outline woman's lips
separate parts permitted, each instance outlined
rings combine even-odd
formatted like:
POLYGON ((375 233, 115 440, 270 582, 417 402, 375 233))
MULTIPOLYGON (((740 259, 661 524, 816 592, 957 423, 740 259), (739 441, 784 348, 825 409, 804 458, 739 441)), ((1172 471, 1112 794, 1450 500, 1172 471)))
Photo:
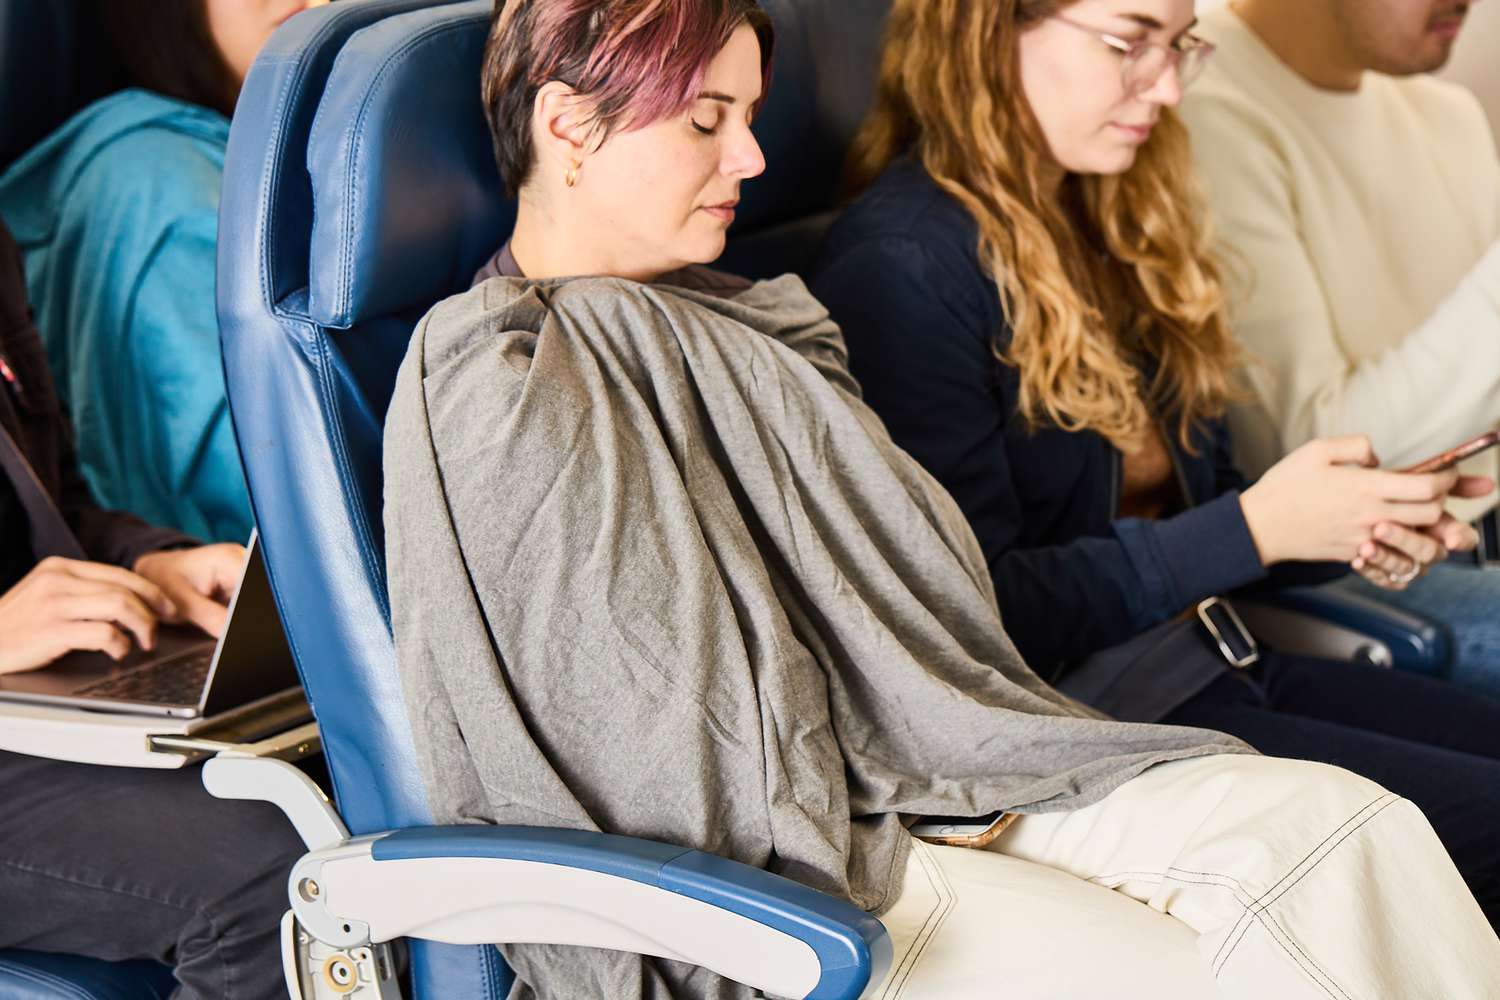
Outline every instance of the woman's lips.
POLYGON ((1130 139, 1138 143, 1144 143, 1149 139, 1154 129, 1154 124, 1142 125, 1128 125, 1120 123, 1110 123, 1117 129, 1130 139))
POLYGON ((706 206, 703 210, 718 219, 726 223, 732 223, 735 218, 735 209, 738 202, 727 202, 718 205, 706 206))

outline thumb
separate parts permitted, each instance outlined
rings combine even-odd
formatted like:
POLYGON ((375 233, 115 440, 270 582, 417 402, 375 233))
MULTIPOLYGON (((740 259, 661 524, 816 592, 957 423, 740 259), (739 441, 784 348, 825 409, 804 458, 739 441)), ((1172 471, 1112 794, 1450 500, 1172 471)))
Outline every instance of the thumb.
POLYGON ((1495 482, 1486 476, 1460 476, 1449 495, 1467 498, 1474 498, 1487 495, 1495 489, 1495 482))

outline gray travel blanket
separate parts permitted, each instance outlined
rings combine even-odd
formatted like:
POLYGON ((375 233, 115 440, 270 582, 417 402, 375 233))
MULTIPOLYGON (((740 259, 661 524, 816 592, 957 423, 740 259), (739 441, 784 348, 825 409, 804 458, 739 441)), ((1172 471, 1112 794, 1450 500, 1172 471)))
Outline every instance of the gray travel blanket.
MULTIPOLYGON (((598 278, 536 283, 498 276, 436 306, 419 324, 396 385, 385 434, 385 514, 396 650, 431 804, 439 823, 526 824, 609 831, 693 847, 766 868, 879 913, 899 896, 909 840, 898 815, 1070 810, 1095 801, 1157 761, 1249 748, 1215 732, 1112 722, 1051 690, 1028 669, 1004 633, 984 558, 954 501, 893 443, 849 376, 841 334, 798 279, 786 276, 725 298, 683 288, 598 278)), ((512 997, 740 998, 750 990, 675 963, 568 946, 503 946, 520 979, 512 997)))

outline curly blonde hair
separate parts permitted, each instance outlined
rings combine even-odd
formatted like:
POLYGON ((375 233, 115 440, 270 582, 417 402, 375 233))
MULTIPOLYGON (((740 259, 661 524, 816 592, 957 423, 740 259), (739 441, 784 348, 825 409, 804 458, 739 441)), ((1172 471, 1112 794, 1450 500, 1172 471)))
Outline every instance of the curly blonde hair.
POLYGON ((846 176, 851 194, 869 185, 895 157, 910 148, 939 186, 958 201, 978 223, 980 260, 995 278, 1012 335, 1008 348, 996 343, 997 356, 1020 372, 1019 410, 1029 422, 1101 434, 1123 451, 1135 452, 1157 413, 1175 412, 1184 448, 1196 423, 1222 416, 1236 392, 1233 381, 1240 354, 1227 323, 1219 267, 1210 251, 1204 201, 1192 173, 1187 129, 1168 108, 1131 169, 1118 176, 1068 175, 1059 197, 1046 191, 1047 147, 1020 85, 1018 39, 1022 31, 1070 4, 1064 0, 895 0, 886 31, 876 102, 855 140, 846 176), (1155 368, 1147 385, 1141 364, 1155 368))

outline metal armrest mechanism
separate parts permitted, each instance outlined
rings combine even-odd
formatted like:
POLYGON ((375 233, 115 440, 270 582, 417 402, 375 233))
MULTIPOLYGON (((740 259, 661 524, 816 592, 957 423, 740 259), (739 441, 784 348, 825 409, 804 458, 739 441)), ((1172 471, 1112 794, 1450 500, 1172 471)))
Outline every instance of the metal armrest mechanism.
POLYGON ((386 944, 341 949, 319 941, 299 925, 292 910, 284 915, 281 925, 283 968, 289 996, 293 1000, 333 1000, 338 997, 353 1000, 402 1000, 390 946, 386 944))
MULTIPOLYGON (((339 946, 322 941, 300 924, 294 908, 285 914, 280 927, 283 969, 290 1000, 403 1000, 390 946, 343 933, 339 946)), ((348 842, 349 832, 320 788, 306 775, 286 762, 227 749, 203 765, 203 783, 209 792, 219 798, 266 801, 280 807, 310 850, 336 848, 348 842)), ((320 888, 310 881, 301 887, 305 903, 317 905, 320 888)))
POLYGON ((282 923, 284 970, 293 1000, 400 1000, 388 943, 404 936, 457 944, 542 943, 613 949, 695 964, 773 996, 828 1000, 855 1000, 882 981, 892 959, 892 943, 878 920, 851 905, 759 869, 688 849, 649 841, 573 830, 478 826, 420 828, 352 838, 322 792, 297 769, 281 761, 222 755, 205 764, 204 784, 214 796, 270 801, 284 810, 310 849, 292 869, 289 887, 291 910, 282 923))

